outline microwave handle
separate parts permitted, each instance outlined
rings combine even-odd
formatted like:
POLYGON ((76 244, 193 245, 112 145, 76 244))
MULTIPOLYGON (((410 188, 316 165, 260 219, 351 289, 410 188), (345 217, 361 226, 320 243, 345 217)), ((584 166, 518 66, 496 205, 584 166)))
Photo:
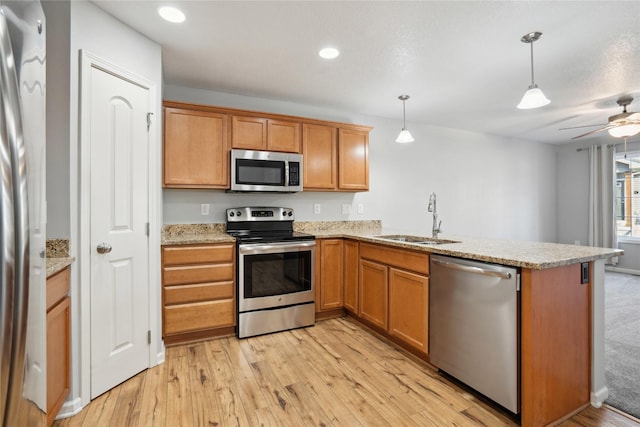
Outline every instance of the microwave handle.
POLYGON ((285 161, 285 187, 288 187, 289 185, 289 162, 287 161, 285 161))

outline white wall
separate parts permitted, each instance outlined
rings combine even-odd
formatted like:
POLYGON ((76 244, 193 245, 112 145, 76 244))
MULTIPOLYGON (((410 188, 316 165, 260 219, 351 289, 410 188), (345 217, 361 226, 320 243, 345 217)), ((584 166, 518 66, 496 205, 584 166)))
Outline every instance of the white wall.
POLYGON ((70 177, 70 139, 69 102, 70 90, 69 86, 70 70, 70 3, 61 1, 47 1, 42 3, 46 18, 47 46, 47 107, 46 111, 47 121, 47 150, 46 154, 47 196, 47 238, 70 238, 70 208, 69 199, 70 177))
POLYGON ((437 192, 438 210, 445 234, 450 234, 526 240, 556 241, 556 157, 554 148, 544 144, 535 144, 493 136, 408 122, 407 126, 416 139, 414 143, 403 145, 394 142, 402 124, 398 121, 300 104, 166 85, 164 99, 323 119, 373 126, 370 136, 370 192, 346 193, 308 192, 295 194, 272 195, 240 194, 200 190, 164 190, 164 223, 197 223, 224 222, 224 209, 235 206, 252 205, 280 205, 295 208, 297 220, 381 219, 384 227, 431 233, 431 216, 426 209, 429 193, 437 192), (200 203, 212 203, 210 215, 200 215, 200 203), (343 203, 352 205, 352 214, 341 214, 343 203), (313 213, 313 203, 320 203, 323 211, 319 216, 313 213), (356 208, 362 202, 365 212, 359 215, 356 208))

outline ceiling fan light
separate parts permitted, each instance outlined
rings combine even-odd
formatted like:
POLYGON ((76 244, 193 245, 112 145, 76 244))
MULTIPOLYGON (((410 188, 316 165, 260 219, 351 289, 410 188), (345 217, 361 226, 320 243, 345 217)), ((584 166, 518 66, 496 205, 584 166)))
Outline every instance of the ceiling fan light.
POLYGON ((414 139, 409 131, 409 130, 403 128, 399 134, 395 142, 400 143, 409 143, 414 141, 414 139))
POLYGON ((608 130, 609 134, 614 137, 619 138, 624 138, 636 135, 636 134, 640 133, 640 124, 628 124, 625 125, 614 127, 608 130))
POLYGON ((517 106, 518 109, 529 109, 538 108, 546 105, 550 103, 550 101, 539 88, 535 85, 531 85, 522 98, 520 102, 517 106))

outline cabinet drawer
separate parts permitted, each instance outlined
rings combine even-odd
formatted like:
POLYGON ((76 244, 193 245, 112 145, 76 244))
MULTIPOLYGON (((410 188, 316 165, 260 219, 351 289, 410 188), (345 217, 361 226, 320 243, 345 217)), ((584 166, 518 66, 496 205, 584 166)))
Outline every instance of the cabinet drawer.
POLYGON ((388 246, 360 243, 360 257, 396 267, 417 272, 425 275, 429 273, 429 255, 425 253, 415 252, 414 251, 392 248, 388 246))
POLYGON ((232 262, 234 258, 234 244, 226 244, 222 245, 202 246, 193 246, 167 247, 163 248, 163 265, 170 265, 193 264, 224 262, 232 262))
POLYGON ((195 284, 185 285, 180 285, 165 287, 164 292, 164 304, 168 305, 177 304, 181 304, 193 302, 227 299, 233 298, 234 294, 234 282, 228 281, 229 282, 195 284))
POLYGON ((163 271, 164 286, 191 284, 224 281, 228 281, 233 280, 234 274, 234 268, 232 263, 226 264, 207 264, 190 266, 174 267, 165 267, 163 271))
POLYGON ((70 268, 68 267, 63 270, 46 279, 46 306, 48 311, 58 302, 67 296, 70 290, 70 268))
POLYGON ((224 300, 186 304, 165 307, 165 334, 172 334, 229 326, 234 326, 235 320, 234 299, 224 300))

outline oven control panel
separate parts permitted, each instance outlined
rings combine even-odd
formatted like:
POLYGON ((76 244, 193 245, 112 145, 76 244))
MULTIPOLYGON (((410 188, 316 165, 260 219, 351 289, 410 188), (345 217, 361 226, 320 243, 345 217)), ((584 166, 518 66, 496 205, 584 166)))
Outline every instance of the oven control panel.
POLYGON ((252 221, 292 221, 295 219, 293 209, 280 207, 243 207, 239 208, 231 208, 226 210, 227 218, 227 222, 252 221))

